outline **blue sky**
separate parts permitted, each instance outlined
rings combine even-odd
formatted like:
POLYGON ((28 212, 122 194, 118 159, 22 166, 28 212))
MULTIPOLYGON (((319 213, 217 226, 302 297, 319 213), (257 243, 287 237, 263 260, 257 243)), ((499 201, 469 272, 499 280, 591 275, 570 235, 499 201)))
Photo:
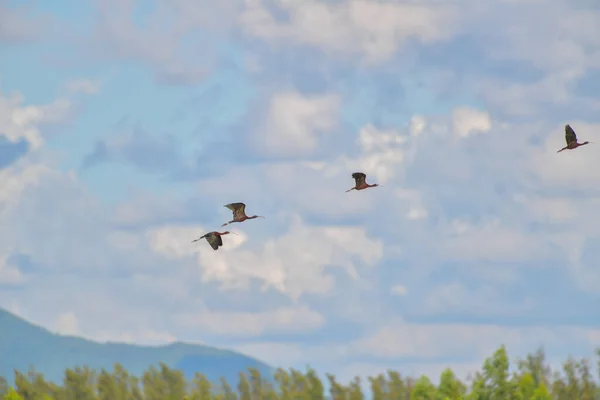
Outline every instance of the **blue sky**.
POLYGON ((436 374, 449 364, 463 377, 503 342, 515 358, 543 345, 554 364, 571 355, 588 357, 600 343, 600 158, 596 144, 556 155, 564 142, 564 123, 571 123, 580 139, 593 141, 600 132, 600 15, 597 5, 558 0, 421 2, 235 0, 105 1, 26 2, 4 0, 0 6, 0 134, 0 305, 52 330, 97 339, 157 344, 180 339, 240 350, 276 365, 302 367, 307 364, 344 378, 396 368, 407 374, 436 374), (245 201, 248 213, 267 217, 230 226, 239 236, 227 236, 220 251, 189 241, 231 219, 225 203, 245 201), (384 187, 346 194, 356 170, 384 187))

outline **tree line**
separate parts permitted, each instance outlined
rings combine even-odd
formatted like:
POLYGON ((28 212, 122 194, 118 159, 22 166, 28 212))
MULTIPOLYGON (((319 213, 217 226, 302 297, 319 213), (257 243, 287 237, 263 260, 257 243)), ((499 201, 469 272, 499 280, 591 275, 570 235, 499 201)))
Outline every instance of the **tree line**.
POLYGON ((241 372, 235 386, 223 379, 218 382, 210 382, 204 375, 196 373, 192 380, 186 380, 182 371, 170 368, 164 364, 152 366, 139 377, 134 376, 119 364, 115 364, 112 371, 102 370, 94 371, 84 366, 66 369, 61 385, 46 381, 42 374, 32 369, 26 373, 15 370, 14 385, 10 386, 6 378, 0 377, 0 398, 6 400, 326 400, 447 400, 600 400, 600 383, 595 379, 600 377, 600 349, 596 350, 598 375, 594 377, 592 365, 588 359, 576 359, 569 357, 558 371, 552 371, 547 364, 545 354, 541 348, 522 359, 517 360, 515 372, 509 372, 510 362, 505 346, 502 346, 483 362, 482 368, 464 382, 457 378, 450 368, 443 371, 437 386, 426 375, 418 378, 405 377, 393 370, 362 381, 358 376, 346 383, 341 383, 334 375, 326 374, 327 391, 323 381, 315 371, 309 367, 306 371, 277 369, 272 377, 263 377, 256 368, 241 372), (363 386, 370 389, 365 393, 363 386))

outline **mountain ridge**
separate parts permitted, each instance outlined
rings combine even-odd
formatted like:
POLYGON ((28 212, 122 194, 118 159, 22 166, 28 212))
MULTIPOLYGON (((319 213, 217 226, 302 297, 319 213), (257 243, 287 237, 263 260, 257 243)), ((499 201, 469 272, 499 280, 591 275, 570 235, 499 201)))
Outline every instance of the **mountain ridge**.
POLYGON ((25 372, 32 366, 49 381, 58 382, 62 381, 65 369, 84 365, 98 371, 103 368, 111 371, 115 363, 120 363, 130 372, 140 377, 152 365, 162 362, 171 368, 181 369, 188 379, 196 372, 205 374, 209 380, 218 380, 221 376, 232 383, 237 382, 238 373, 251 367, 256 368, 263 374, 272 375, 274 368, 259 360, 231 350, 214 347, 203 344, 196 344, 179 341, 161 345, 143 345, 109 341, 101 342, 73 335, 65 335, 54 333, 48 329, 33 323, 0 307, 0 375, 10 381, 14 380, 14 369, 25 372))

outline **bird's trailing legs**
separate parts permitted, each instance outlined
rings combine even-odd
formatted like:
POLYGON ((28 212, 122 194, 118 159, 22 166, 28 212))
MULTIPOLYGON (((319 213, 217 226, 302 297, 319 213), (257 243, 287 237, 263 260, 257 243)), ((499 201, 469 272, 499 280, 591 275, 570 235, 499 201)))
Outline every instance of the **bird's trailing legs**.
POLYGON ((368 185, 364 187, 359 188, 355 187, 352 188, 345 191, 346 192, 348 192, 354 190, 360 190, 372 187, 384 187, 384 185, 378 184, 374 184, 372 185, 368 185))
POLYGON ((249 219, 262 218, 264 219, 266 217, 262 216, 260 216, 254 215, 256 216, 249 217, 239 220, 232 220, 221 225, 221 227, 223 227, 232 223, 238 223, 243 222, 249 219))

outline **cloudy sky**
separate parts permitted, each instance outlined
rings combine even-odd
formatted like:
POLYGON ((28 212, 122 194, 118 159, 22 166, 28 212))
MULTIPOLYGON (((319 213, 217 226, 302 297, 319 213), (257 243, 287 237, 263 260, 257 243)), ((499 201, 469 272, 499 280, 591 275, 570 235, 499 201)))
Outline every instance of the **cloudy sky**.
POLYGON ((123 0, 42 2, 0 0, 0 251, 0 306, 55 331, 98 339, 152 344, 183 340, 236 349, 276 365, 302 367, 306 364, 347 377, 394 367, 408 374, 437 373, 448 364, 464 375, 504 342, 514 358, 543 345, 552 360, 591 355, 600 342, 600 149, 598 143, 557 154, 564 145, 564 123, 571 123, 581 140, 597 141, 600 134, 600 6, 593 0, 454 0, 385 1, 343 0, 123 0), (219 252, 191 240, 232 218, 224 203, 245 201, 248 213, 267 217, 230 226, 238 235, 226 236, 219 252), (346 194, 356 170, 385 186, 346 194))

